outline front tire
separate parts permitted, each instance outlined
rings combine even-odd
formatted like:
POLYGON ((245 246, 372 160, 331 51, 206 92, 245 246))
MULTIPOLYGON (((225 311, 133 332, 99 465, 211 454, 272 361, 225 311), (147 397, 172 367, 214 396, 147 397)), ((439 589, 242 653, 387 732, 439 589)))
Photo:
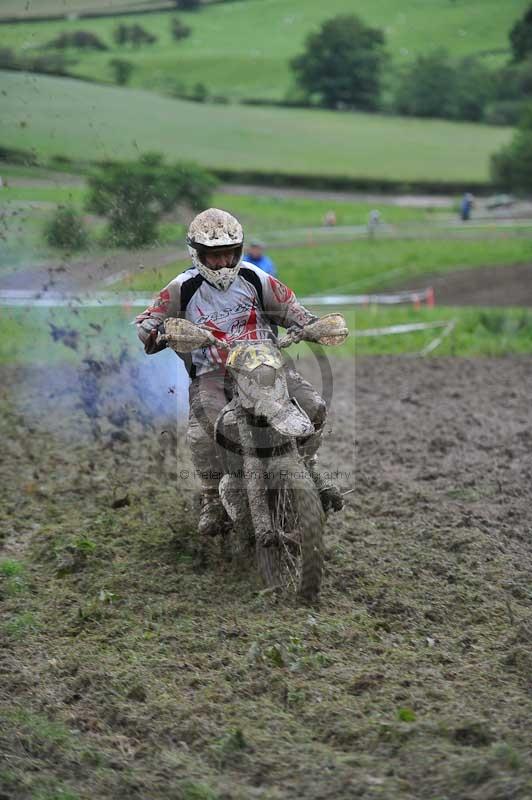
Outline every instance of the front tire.
POLYGON ((295 593, 303 602, 312 603, 318 599, 323 575, 323 531, 325 518, 317 488, 302 462, 293 458, 280 458, 273 461, 272 476, 268 484, 268 502, 271 518, 273 541, 267 547, 257 541, 256 554, 259 571, 268 588, 278 588, 295 593))

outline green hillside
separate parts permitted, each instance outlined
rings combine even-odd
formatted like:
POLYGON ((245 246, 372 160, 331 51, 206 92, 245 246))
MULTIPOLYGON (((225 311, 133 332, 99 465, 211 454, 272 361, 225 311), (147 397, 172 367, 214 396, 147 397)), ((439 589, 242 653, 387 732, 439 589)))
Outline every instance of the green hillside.
MULTIPOLYGON (((283 0, 247 0, 216 4, 197 13, 182 15, 193 32, 188 39, 175 44, 170 34, 170 15, 166 13, 127 18, 129 23, 137 22, 158 37, 158 43, 135 50, 114 46, 112 33, 117 23, 114 19, 83 20, 83 28, 99 35, 111 47, 109 51, 85 54, 71 53, 80 59, 73 70, 76 74, 104 81, 113 81, 108 60, 118 56, 127 58, 135 64, 132 86, 169 91, 190 90, 198 82, 204 83, 210 94, 235 99, 245 98, 282 99, 292 83, 289 60, 302 49, 306 35, 325 19, 340 13, 357 12, 368 22, 382 28, 386 34, 390 54, 394 62, 405 62, 416 54, 437 47, 446 47, 455 55, 500 53, 507 48, 507 34, 512 25, 528 4, 528 0, 454 0, 405 0, 399 5, 393 0, 376 0, 370 4, 357 0, 331 0, 325 4, 318 0, 293 0, 289 5, 283 0)), ((59 31, 80 28, 80 20, 72 21, 2 26, 2 44, 29 52, 52 39, 59 31)))
POLYGON ((346 114, 323 111, 205 105, 169 99, 142 91, 104 87, 72 80, 5 72, 0 74, 3 111, 0 121, 0 145, 34 151, 44 159, 59 155, 81 160, 137 158, 140 152, 157 150, 172 159, 190 159, 212 168, 297 174, 379 178, 406 181, 488 181, 488 156, 511 138, 511 129, 471 124, 398 118, 367 114, 346 114))
POLYGON ((108 12, 133 7, 146 7, 160 4, 160 0, 2 0, 0 7, 0 20, 4 17, 18 16, 26 18, 48 14, 70 14, 88 12, 108 12))

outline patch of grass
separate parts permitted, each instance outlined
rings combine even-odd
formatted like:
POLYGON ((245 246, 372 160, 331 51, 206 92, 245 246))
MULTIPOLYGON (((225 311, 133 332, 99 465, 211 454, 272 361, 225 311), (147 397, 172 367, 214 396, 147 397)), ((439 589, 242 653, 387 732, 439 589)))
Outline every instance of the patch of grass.
MULTIPOLYGON (((137 309, 108 308, 79 309, 75 314, 67 309, 32 309, 10 308, 5 310, 0 323, 0 341, 11 342, 0 349, 0 363, 18 363, 22 364, 67 362, 80 365, 89 352, 92 358, 119 357, 121 352, 141 353, 134 326, 129 325, 137 309), (52 339, 50 324, 64 332, 65 338, 52 339), (75 349, 64 342, 77 344, 75 349)), ((341 306, 336 309, 345 315, 352 331, 407 323, 457 320, 455 330, 444 339, 435 352, 436 355, 473 356, 503 356, 509 354, 523 354, 532 352, 532 311, 520 309, 497 309, 437 307, 433 309, 405 307, 373 307, 365 309, 341 306), (504 333, 494 331, 490 321, 492 315, 505 320, 504 333)), ((342 347, 326 350, 331 356, 376 355, 420 352, 426 345, 441 333, 441 328, 394 335, 349 339, 342 347)), ((298 353, 307 353, 307 344, 290 348, 291 358, 298 353)), ((328 311, 321 306, 309 307, 320 316, 328 311)))
POLYGON ((17 186, 7 185, 2 190, 1 199, 9 203, 17 201, 30 204, 34 203, 67 204, 82 208, 85 198, 85 190, 83 186, 63 184, 58 182, 54 185, 17 186))
POLYGON ((188 781, 183 784, 181 791, 183 791, 181 796, 182 800, 218 800, 220 794, 218 794, 206 785, 202 783, 195 783, 188 781))
MULTIPOLYGON (((64 15, 66 12, 64 0, 40 0, 36 3, 31 3, 25 4, 21 7, 20 0, 2 0, 2 7, 0 13, 0 18, 5 17, 18 15, 23 16, 30 16, 35 13, 42 14, 55 14, 64 15)), ((109 11, 111 7, 110 0, 69 0, 68 9, 68 13, 83 11, 109 11)), ((112 0, 112 8, 117 9, 138 5, 148 6, 158 0, 112 0)))
POLYGON ((10 179, 26 178, 37 181, 53 181, 59 184, 68 180, 72 180, 70 175, 50 168, 32 165, 17 164, 8 162, 2 160, 0 168, 0 174, 5 181, 4 188, 9 188, 10 179))
MULTIPOLYGON (((368 221, 369 213, 376 208, 376 203, 363 202, 320 200, 302 198, 261 196, 259 188, 258 196, 236 195, 229 192, 215 194, 213 200, 214 205, 228 210, 241 221, 246 231, 256 234, 265 231, 273 231, 286 230, 291 228, 318 227, 322 225, 325 214, 331 210, 335 213, 338 226, 365 226, 368 221)), ((430 222, 447 214, 441 210, 403 207, 387 204, 384 198, 377 205, 380 210, 383 223, 419 222, 430 222)))
POLYGON ((5 631, 10 636, 16 639, 22 639, 29 633, 36 632, 39 628, 39 624, 32 612, 23 612, 22 613, 14 615, 4 624, 5 631))
POLYGON ((114 356, 118 357, 124 348, 134 347, 138 349, 138 341, 134 327, 130 325, 137 311, 119 306, 115 308, 59 309, 41 308, 27 309, 16 307, 4 309, 0 323, 0 328, 10 334, 9 343, 0 344, 0 364, 18 361, 22 363, 51 363, 62 361, 81 365, 82 359, 88 357, 97 358, 114 356))
POLYGON ((110 49, 101 53, 74 53, 78 61, 74 69, 77 74, 103 81, 112 81, 109 59, 126 56, 136 66, 131 79, 133 86, 174 92, 182 84, 189 90, 200 81, 211 94, 234 100, 243 98, 282 99, 293 82, 289 64, 290 59, 302 50, 305 37, 324 20, 340 13, 359 13, 366 23, 380 27, 385 31, 394 66, 409 61, 415 54, 425 51, 434 31, 438 29, 438 44, 457 56, 502 49, 496 58, 501 61, 508 46, 507 33, 527 5, 526 0, 508 0, 503 4, 493 0, 471 0, 467 3, 451 3, 447 0, 436 0, 428 5, 411 0, 405 0, 399 10, 394 0, 378 0, 370 5, 358 0, 331 0, 326 6, 319 0, 294 0, 287 9, 284 0, 246 0, 246 2, 217 4, 194 15, 186 14, 186 22, 192 29, 192 36, 176 45, 171 36, 169 13, 128 18, 130 24, 137 22, 158 38, 157 44, 135 50, 116 47, 111 34, 117 23, 115 18, 3 26, 3 45, 18 48, 38 48, 59 33, 84 27, 99 36, 110 49), (227 50, 227 40, 238 40, 239 48, 227 50))
POLYGON ((30 204, 6 203, 0 215, 0 236, 2 243, 0 250, 0 272, 12 271, 20 266, 24 267, 28 264, 51 255, 52 251, 44 242, 43 229, 50 212, 50 208, 40 208, 30 204))
POLYGON ((7 596, 12 596, 20 594, 25 591, 27 587, 24 578, 25 569, 23 564, 19 561, 12 559, 4 559, 0 561, 0 590, 7 596))
POLYGON ((24 571, 24 567, 22 563, 16 560, 12 559, 4 559, 0 561, 0 575, 7 577, 14 577, 21 576, 24 571))
POLYGON ((59 789, 55 790, 43 790, 45 791, 34 794, 33 800, 82 800, 79 794, 72 792, 67 789, 59 789))
MULTIPOLYGON (((350 327, 360 330, 414 322, 426 322, 456 319, 456 326, 453 332, 444 339, 435 352, 439 356, 448 355, 464 357, 487 356, 502 356, 512 353, 523 354, 532 352, 532 311, 520 309, 491 309, 439 307, 435 309, 389 308, 379 308, 359 312, 347 311, 346 316, 351 322, 350 327), (494 333, 485 326, 485 321, 491 314, 503 314, 507 322, 508 333, 503 336, 494 333)), ((441 333, 441 328, 410 333, 362 338, 355 340, 355 350, 358 355, 381 355, 419 352, 441 333)), ((352 354, 353 346, 346 343, 342 352, 352 354)))
POLYGON ((415 712, 411 709, 407 707, 402 707, 397 710, 397 717, 400 721, 409 723, 416 721, 416 716, 415 712))
MULTIPOLYGON (((357 294, 379 290, 392 282, 412 280, 412 288, 423 288, 423 274, 478 266, 526 263, 530 262, 530 240, 524 237, 508 237, 492 238, 487 246, 485 234, 481 239, 464 240, 419 238, 411 239, 381 239, 374 241, 362 239, 346 243, 310 244, 306 247, 268 248, 277 265, 280 278, 300 296, 309 296, 326 293, 357 294)), ((185 260, 170 264, 162 270, 152 271, 147 270, 116 285, 154 294, 187 266, 185 260)))
MULTIPOLYGON (((3 93, 2 142, 4 146, 33 150, 42 160, 57 155, 80 161, 109 159, 134 160, 143 152, 159 151, 169 159, 193 160, 208 168, 243 170, 249 169, 269 172, 408 180, 472 181, 487 182, 489 178, 489 155, 511 139, 511 129, 464 123, 399 118, 372 114, 348 113, 294 109, 237 107, 193 103, 161 97, 148 92, 99 86, 60 78, 2 72, 0 82, 3 93), (216 130, 216 146, 213 146, 212 130, 216 130)), ((236 8, 238 4, 227 4, 224 8, 236 8)))

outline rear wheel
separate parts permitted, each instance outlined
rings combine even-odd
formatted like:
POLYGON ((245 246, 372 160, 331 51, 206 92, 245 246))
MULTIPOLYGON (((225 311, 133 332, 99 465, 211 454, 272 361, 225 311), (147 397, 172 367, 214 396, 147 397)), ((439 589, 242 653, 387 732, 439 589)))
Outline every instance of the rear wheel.
POLYGON ((257 542, 257 560, 260 573, 267 586, 295 593, 306 602, 316 601, 320 592, 323 570, 323 530, 325 518, 316 486, 302 463, 292 458, 276 460, 268 489, 268 502, 271 518, 272 540, 268 547, 257 542))

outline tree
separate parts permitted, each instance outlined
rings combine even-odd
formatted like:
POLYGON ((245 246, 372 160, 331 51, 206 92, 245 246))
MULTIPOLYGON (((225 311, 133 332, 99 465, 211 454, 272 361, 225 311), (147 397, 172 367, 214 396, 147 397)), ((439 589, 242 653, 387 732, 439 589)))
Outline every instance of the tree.
POLYGON ((207 101, 208 95, 208 90, 204 83, 198 82, 193 86, 192 92, 189 96, 189 99, 202 103, 207 101))
POLYGON ((496 183, 515 191, 532 192, 532 104, 524 116, 521 123, 510 144, 504 147, 496 154, 492 156, 491 165, 492 177, 496 183))
POLYGON ((518 62, 523 60, 532 53, 532 4, 524 14, 522 18, 517 21, 511 30, 509 36, 514 61, 518 62))
POLYGON ((401 114, 422 117, 433 117, 477 121, 482 119, 486 105, 494 96, 494 88, 493 76, 481 63, 473 58, 467 58, 456 64, 451 61, 447 52, 441 48, 425 55, 419 55, 411 65, 405 69, 399 79, 395 97, 395 109, 401 114))
POLYGON ((109 65, 113 71, 115 81, 118 85, 122 86, 126 85, 129 81, 135 66, 131 62, 124 59, 120 59, 116 58, 109 61, 109 65))
POLYGON ((466 57, 459 62, 456 69, 455 98, 454 118, 459 120, 476 121, 481 121, 484 117, 488 104, 494 97, 494 73, 479 60, 473 57, 466 57))
POLYGON ((77 210, 69 206, 59 206, 47 223, 45 227, 45 237, 48 244, 53 247, 68 250, 77 250, 82 249, 87 245, 88 237, 87 231, 82 217, 77 210))
POLYGON ((401 114, 422 117, 447 117, 452 116, 452 107, 455 88, 455 71, 445 50, 440 49, 428 54, 418 55, 413 63, 405 69, 400 80, 396 95, 396 110, 401 114))
POLYGON ((63 32, 44 46, 49 49, 59 49, 74 48, 104 51, 108 49, 104 42, 96 35, 90 31, 78 30, 79 31, 63 32))
POLYGON ((17 60, 16 56, 14 52, 11 48, 0 48, 0 68, 16 68, 17 64, 17 60))
POLYGON ((129 40, 135 47, 143 44, 152 44, 157 41, 157 37, 138 24, 136 24, 129 27, 129 40))
POLYGON ((120 46, 128 43, 136 47, 137 47, 143 44, 152 44, 157 41, 157 37, 138 24, 132 25, 120 25, 116 27, 113 33, 113 37, 116 44, 120 46))
POLYGON ((119 46, 125 45, 129 41, 128 26, 121 24, 114 29, 113 34, 113 38, 116 44, 119 46))
POLYGON ((178 17, 174 17, 171 21, 171 29, 172 37, 177 41, 188 37, 191 32, 191 28, 182 22, 178 17))
POLYGON ((157 226, 160 218, 180 204, 186 204, 195 210, 208 206, 211 193, 216 182, 212 175, 193 164, 181 163, 166 165, 159 154, 146 154, 138 162, 130 164, 111 164, 89 177, 88 209, 108 218, 110 238, 113 244, 133 248, 152 243, 157 239, 157 226))
POLYGON ((323 23, 319 31, 308 36, 305 45, 305 51, 291 61, 297 83, 306 94, 308 99, 317 98, 320 105, 329 108, 353 108, 373 110, 379 106, 382 68, 386 57, 384 49, 385 39, 382 31, 366 26, 357 15, 340 15, 323 23))

